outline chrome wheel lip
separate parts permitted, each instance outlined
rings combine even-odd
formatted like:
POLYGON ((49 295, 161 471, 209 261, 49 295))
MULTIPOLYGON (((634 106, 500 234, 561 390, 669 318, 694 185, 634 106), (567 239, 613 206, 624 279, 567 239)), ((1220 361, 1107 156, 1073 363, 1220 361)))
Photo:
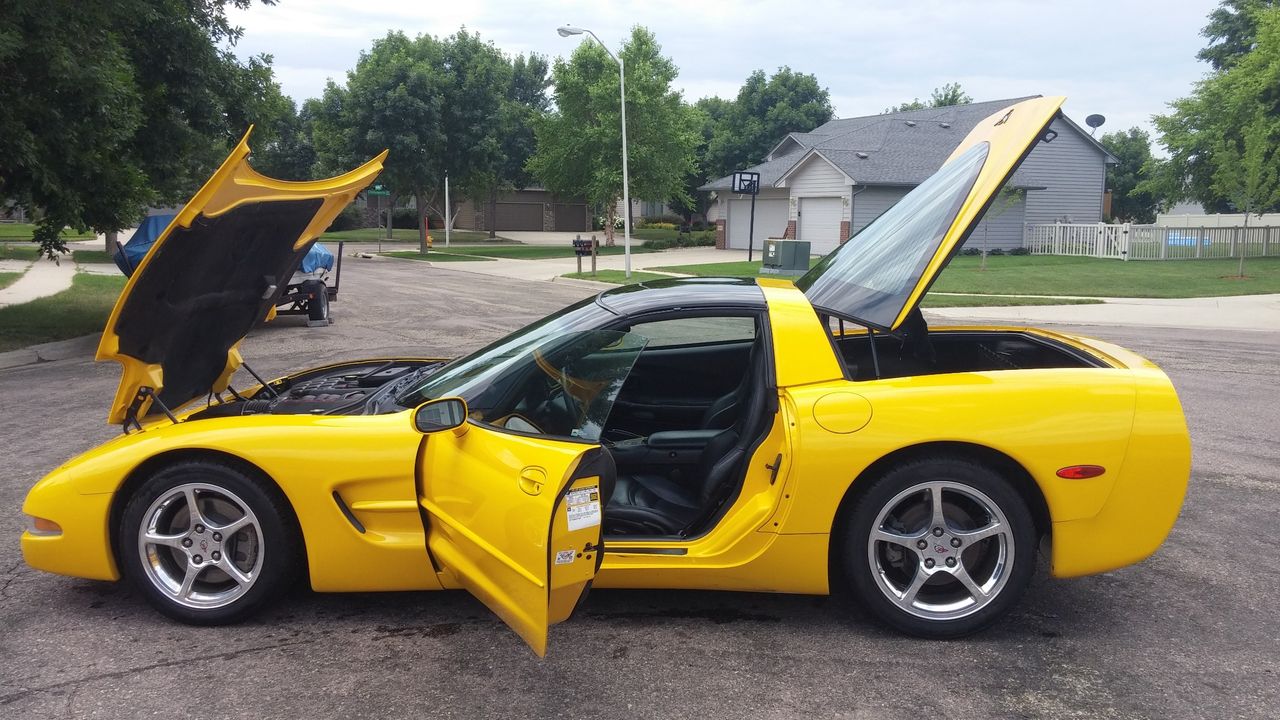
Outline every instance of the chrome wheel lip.
POLYGON ((163 492, 146 510, 137 531, 137 548, 143 571, 148 581, 169 601, 186 608, 198 610, 211 610, 227 606, 244 596, 256 583, 261 573, 266 550, 260 522, 247 503, 236 494, 220 486, 207 483, 193 482, 175 486, 163 492), (228 521, 208 517, 199 505, 207 498, 231 506, 241 517, 228 521), (232 557, 240 542, 237 536, 250 532, 248 540, 254 553, 251 566, 243 567, 232 557), (187 529, 171 533, 159 526, 176 512, 187 513, 187 529), (197 582, 207 584, 206 574, 220 573, 223 579, 212 589, 197 586, 197 582))
POLYGON ((949 480, 941 480, 914 484, 898 493, 882 507, 873 524, 867 543, 867 555, 871 574, 878 589, 898 609, 918 618, 934 621, 950 621, 970 616, 986 607, 998 597, 1010 578, 1013 568, 1015 543, 1008 519, 1000 508, 988 495, 969 485, 949 480), (907 533, 899 533, 885 528, 884 524, 891 514, 906 502, 926 493, 929 498, 930 521, 921 529, 907 533), (960 530, 948 521, 945 504, 936 502, 945 492, 962 495, 979 507, 988 517, 986 524, 975 530, 960 530), (923 585, 937 575, 945 575, 944 581, 957 583, 968 594, 967 598, 947 603, 922 603, 917 594, 923 585), (883 544, 895 545, 916 562, 911 582, 904 586, 891 579, 879 551, 883 544), (971 577, 963 559, 964 552, 972 543, 994 539, 996 556, 989 570, 980 578, 971 577), (955 559, 954 566, 946 564, 946 556, 955 559), (938 536, 934 530, 940 527, 943 533, 938 536))

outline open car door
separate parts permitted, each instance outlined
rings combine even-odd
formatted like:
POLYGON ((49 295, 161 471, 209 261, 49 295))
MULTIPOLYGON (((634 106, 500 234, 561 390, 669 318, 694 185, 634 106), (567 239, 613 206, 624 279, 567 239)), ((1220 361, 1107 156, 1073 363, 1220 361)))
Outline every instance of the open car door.
POLYGON ((549 626, 567 619, 583 597, 601 564, 603 510, 616 482, 612 456, 597 443, 609 412, 645 341, 637 336, 609 330, 559 335, 527 347, 509 339, 441 371, 436 388, 447 388, 460 396, 429 400, 417 409, 414 423, 426 434, 418 457, 418 493, 426 527, 428 553, 445 583, 467 589, 517 632, 540 657, 546 653, 549 626), (437 412, 434 407, 451 403, 455 409, 437 412), (435 423, 432 414, 449 416, 435 423))

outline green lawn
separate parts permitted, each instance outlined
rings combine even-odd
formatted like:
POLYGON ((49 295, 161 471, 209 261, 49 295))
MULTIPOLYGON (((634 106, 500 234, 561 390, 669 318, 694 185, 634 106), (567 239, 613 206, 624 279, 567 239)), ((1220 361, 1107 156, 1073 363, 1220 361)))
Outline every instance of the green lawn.
POLYGON ((35 261, 39 256, 39 249, 36 245, 28 243, 24 244, 16 243, 0 243, 0 260, 14 260, 35 261))
POLYGON ((10 285, 20 278, 24 274, 17 272, 0 272, 0 290, 10 285))
MULTIPOLYGON (((385 236, 386 231, 382 228, 363 228, 361 229, 323 233, 320 239, 332 241, 385 242, 419 242, 418 230, 398 228, 393 229, 393 236, 389 241, 385 236)), ((509 243, 514 242, 500 236, 495 240, 489 240, 487 231, 451 230, 450 243, 509 243)), ((432 229, 431 234, 435 248, 444 244, 444 230, 432 229)))
POLYGON ((468 255, 464 255, 434 251, 425 254, 415 251, 397 251, 381 253, 382 255, 395 258, 435 262, 443 262, 492 261, 494 258, 468 255))
POLYGON ((73 250, 72 253, 73 258, 76 263, 98 263, 113 264, 114 262, 111 256, 103 250, 73 250))
POLYGON ((0 353, 35 344, 72 338, 101 331, 126 280, 123 276, 102 276, 79 273, 74 277, 72 287, 58 294, 18 305, 0 308, 0 353))
MULTIPOLYGON (((23 223, 0 223, 0 240, 30 240, 33 236, 36 225, 23 223)), ((63 240, 79 240, 92 239, 96 236, 91 232, 81 233, 68 228, 63 234, 63 240)))
MULTIPOLYGON (((980 257, 960 256, 954 259, 932 287, 934 291, 968 294, 1009 294, 1171 298, 1280 293, 1280 258, 1251 258, 1246 260, 1246 279, 1235 278, 1238 260, 1124 261, 1058 256, 997 256, 988 258, 986 271, 980 269, 980 257)), ((653 269, 700 276, 759 276, 759 263, 728 262, 700 265, 666 266, 653 269)))
POLYGON ((1021 296, 965 295, 950 295, 929 293, 925 297, 920 306, 928 308, 967 307, 998 307, 1089 304, 1103 304, 1103 300, 1084 298, 1070 298, 1046 296, 1033 297, 1021 296))
MULTIPOLYGON (((571 245, 558 246, 515 244, 511 245, 474 246, 449 247, 447 253, 505 259, 527 259, 572 258, 576 253, 571 245)), ((620 245, 612 247, 599 247, 599 256, 622 255, 625 249, 620 245)), ((656 252, 637 246, 632 246, 632 254, 656 252)), ((584 266, 591 260, 583 257, 584 266)), ((445 252, 437 243, 437 251, 445 252)))
POLYGON ((626 278, 623 270, 599 270, 594 277, 590 272, 564 274, 562 277, 573 279, 591 280, 616 284, 630 284, 663 279, 670 279, 670 276, 655 273, 640 271, 632 271, 630 280, 626 278))
POLYGON ((956 258, 941 275, 932 289, 937 291, 980 294, 987 293, 1172 298, 1280 293, 1280 258, 1246 258, 1246 279, 1235 278, 1239 260, 1118 261, 1101 259, 1053 256, 989 256, 986 271, 979 270, 980 257, 963 256, 956 258))

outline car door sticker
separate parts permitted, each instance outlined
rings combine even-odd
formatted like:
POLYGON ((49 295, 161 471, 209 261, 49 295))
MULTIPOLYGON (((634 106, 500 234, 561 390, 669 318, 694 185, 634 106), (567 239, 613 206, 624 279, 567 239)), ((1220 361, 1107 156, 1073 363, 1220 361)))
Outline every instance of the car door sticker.
POLYGON ((601 508, 599 486, 593 485, 571 490, 566 494, 567 518, 568 531, 574 531, 600 525, 601 521, 601 508))
POLYGON ((554 561, 556 565, 564 565, 573 563, 575 559, 575 550, 571 549, 565 550, 557 551, 554 561))

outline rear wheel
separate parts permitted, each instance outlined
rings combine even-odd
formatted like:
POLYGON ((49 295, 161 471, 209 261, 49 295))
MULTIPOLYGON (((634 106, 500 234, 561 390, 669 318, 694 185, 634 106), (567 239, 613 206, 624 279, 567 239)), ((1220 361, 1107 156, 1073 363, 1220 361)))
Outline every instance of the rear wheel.
POLYGON ((191 624, 207 625, 230 624, 244 619, 291 584, 301 563, 300 544, 285 500, 273 488, 267 489, 235 467, 209 461, 189 461, 167 467, 148 479, 126 505, 118 533, 123 571, 154 607, 167 616, 191 624))
POLYGON ((927 638, 957 637, 980 630, 1007 612, 1024 592, 1034 571, 1036 533, 1032 516, 1025 502, 1005 478, 988 468, 963 458, 935 457, 901 464, 874 480, 856 502, 843 529, 841 549, 846 577, 859 601, 883 622, 903 632, 927 638))

